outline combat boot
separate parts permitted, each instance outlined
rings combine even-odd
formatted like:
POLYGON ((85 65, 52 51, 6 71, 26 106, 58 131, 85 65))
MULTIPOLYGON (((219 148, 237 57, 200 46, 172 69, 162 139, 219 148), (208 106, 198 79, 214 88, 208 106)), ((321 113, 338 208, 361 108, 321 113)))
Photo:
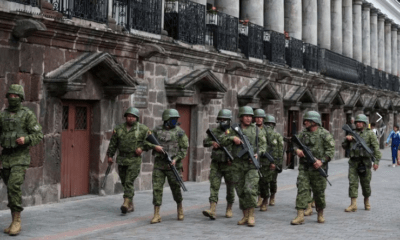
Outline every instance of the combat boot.
POLYGON ((14 221, 14 212, 11 212, 12 220, 11 224, 10 225, 8 228, 4 229, 4 233, 7 233, 7 235, 10 231, 12 225, 14 221))
POLYGON ((263 199, 259 194, 258 199, 258 200, 256 208, 259 208, 261 205, 263 201, 263 199))
POLYGON ((154 215, 151 221, 151 225, 152 224, 158 223, 162 221, 159 211, 160 211, 160 206, 154 206, 154 215))
POLYGON ((302 208, 301 210, 297 210, 297 214, 296 218, 291 221, 291 225, 299 225, 304 223, 304 211, 302 208))
POLYGON ((254 212, 254 208, 249 208, 248 211, 249 216, 248 219, 247 225, 250 227, 254 227, 255 225, 255 219, 254 212))
POLYGON ((134 210, 134 204, 132 199, 129 204, 129 206, 127 212, 133 212, 134 210))
POLYGON ((263 199, 260 209, 260 211, 267 211, 268 209, 267 210, 268 202, 268 198, 264 198, 266 199, 263 199))
POLYGON ((232 205, 233 205, 232 203, 228 203, 226 210, 226 216, 225 214, 226 218, 232 218, 233 214, 232 209, 232 205))
POLYGON ((275 194, 272 194, 270 198, 269 206, 270 204, 270 206, 274 206, 275 204, 275 194))
POLYGON ((248 223, 249 215, 249 210, 247 209, 245 210, 243 210, 243 217, 240 221, 239 220, 237 224, 240 225, 244 225, 248 223))
POLYGON ((316 207, 315 202, 314 200, 312 203, 312 208, 315 208, 316 207))
POLYGON ((182 203, 179 203, 177 206, 177 214, 178 212, 177 216, 178 220, 182 221, 183 219, 184 221, 184 216, 183 207, 182 203))
POLYGON ((18 235, 20 233, 21 229, 21 212, 14 212, 14 220, 11 226, 9 233, 9 235, 14 236, 18 235))
POLYGON ((356 212, 357 210, 357 198, 351 198, 351 204, 347 209, 346 207, 345 212, 356 212))
POLYGON ((313 212, 312 205, 312 203, 309 203, 307 208, 304 212, 304 216, 311 216, 313 212))
POLYGON ((323 214, 323 211, 325 210, 321 209, 317 209, 318 214, 318 218, 317 219, 318 223, 324 223, 325 221, 323 214))
POLYGON ((129 198, 124 198, 124 202, 120 209, 122 210, 120 211, 124 214, 125 214, 127 213, 129 208, 130 200, 129 198))
POLYGON ((371 206, 369 202, 369 198, 368 197, 364 198, 365 211, 366 210, 370 210, 371 208, 371 206))
POLYGON ((210 208, 209 210, 205 210, 203 211, 203 215, 210 218, 210 219, 215 220, 216 218, 216 207, 217 203, 213 202, 210 203, 210 208))

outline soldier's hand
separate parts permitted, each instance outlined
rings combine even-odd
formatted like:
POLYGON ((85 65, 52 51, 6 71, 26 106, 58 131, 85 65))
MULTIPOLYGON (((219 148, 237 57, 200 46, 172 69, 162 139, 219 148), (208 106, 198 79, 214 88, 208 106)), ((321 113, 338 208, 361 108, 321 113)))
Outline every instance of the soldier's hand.
POLYGON ((113 164, 113 158, 112 157, 108 157, 108 162, 109 164, 113 164))
POLYGON ((135 151, 136 155, 139 156, 142 154, 143 150, 141 148, 137 148, 135 151))
POLYGON ((157 152, 164 153, 163 147, 161 146, 155 146, 155 148, 154 148, 157 152))
POLYGON ((276 166, 275 164, 270 164, 270 170, 275 170, 276 166))
POLYGON ((214 149, 217 149, 221 146, 219 144, 213 141, 212 144, 214 149))
POLYGON ((258 154, 254 154, 254 158, 258 159, 258 154))
POLYGON ((25 141, 25 137, 21 137, 17 139, 16 142, 18 145, 23 145, 25 141))
POLYGON ((301 157, 305 157, 305 156, 302 150, 301 149, 297 149, 296 152, 297 156, 301 157))
POLYGON ((243 143, 241 139, 235 136, 233 139, 233 142, 237 145, 239 145, 243 143))
POLYGON ((317 169, 321 167, 322 165, 322 161, 317 159, 315 163, 313 165, 315 169, 317 169))
POLYGON ((379 167, 379 165, 375 164, 373 166, 375 172, 379 167))
POLYGON ((352 141, 353 140, 353 136, 349 135, 347 135, 346 138, 348 141, 352 141))
POLYGON ((176 163, 176 159, 172 160, 172 163, 171 163, 174 167, 176 163))

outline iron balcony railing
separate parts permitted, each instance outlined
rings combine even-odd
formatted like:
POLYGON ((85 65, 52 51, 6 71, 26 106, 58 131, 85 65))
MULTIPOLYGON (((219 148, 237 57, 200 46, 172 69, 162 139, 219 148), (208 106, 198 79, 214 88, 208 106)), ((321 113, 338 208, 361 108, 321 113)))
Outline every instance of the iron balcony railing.
MULTIPOLYGON (((334 78, 353 83, 360 83, 360 76, 362 76, 363 72, 359 72, 358 66, 358 62, 355 60, 326 49, 319 49, 319 70, 321 74, 334 78)), ((314 64, 312 64, 314 68, 315 70, 314 64)))
POLYGON ((265 30, 264 33, 263 37, 264 43, 264 54, 266 57, 266 59, 273 63, 279 64, 280 65, 284 65, 286 64, 285 55, 285 35, 282 33, 274 32, 276 31, 265 30))
POLYGON ((167 31, 169 36, 175 39, 192 44, 205 44, 206 25, 205 22, 205 5, 200 4, 187 0, 167 0, 165 3, 164 25, 164 29, 167 31))
POLYGON ((286 40, 289 42, 286 45, 285 53, 286 63, 289 67, 301 69, 303 68, 303 41, 294 38, 290 38, 290 40, 286 40))
POLYGON ((26 5, 29 5, 33 7, 39 7, 39 0, 9 0, 9 1, 18 3, 26 5))
POLYGON ((108 0, 49 0, 53 4, 54 10, 63 13, 66 17, 70 18, 74 17, 96 22, 103 23, 107 23, 108 15, 108 0))
POLYGON ((113 0, 112 11, 112 15, 115 20, 119 26, 123 27, 127 30, 133 29, 152 33, 159 34, 161 33, 162 9, 162 0, 113 0))
POLYGON ((214 46, 216 49, 237 52, 239 39, 238 38, 238 18, 219 12, 213 13, 215 12, 209 12, 206 16, 206 23, 207 29, 206 40, 206 44, 214 46))
POLYGON ((263 33, 264 29, 260 26, 252 23, 250 22, 244 22, 241 24, 239 24, 239 47, 241 51, 245 56, 249 58, 250 57, 261 59, 263 59, 264 52, 263 33))
POLYGON ((303 61, 304 67, 307 71, 318 72, 318 46, 313 45, 308 43, 304 43, 303 48, 303 61))

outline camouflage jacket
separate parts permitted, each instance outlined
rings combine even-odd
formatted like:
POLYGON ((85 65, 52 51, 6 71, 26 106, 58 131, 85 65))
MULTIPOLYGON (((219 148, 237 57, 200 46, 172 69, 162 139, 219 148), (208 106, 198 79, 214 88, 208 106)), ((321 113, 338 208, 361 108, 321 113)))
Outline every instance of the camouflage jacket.
MULTIPOLYGON (((215 149, 213 147, 211 155, 211 159, 214 161, 221 162, 225 162, 228 160, 226 154, 221 148, 215 149)), ((218 127, 211 130, 213 133, 217 138, 222 145, 222 142, 223 138, 229 134, 230 130, 226 130, 225 132, 219 127, 218 127)), ((212 147, 212 143, 213 141, 211 137, 207 135, 207 136, 203 141, 203 146, 206 147, 212 147)), ((232 141, 226 145, 222 146, 226 147, 229 152, 232 153, 232 149, 233 143, 232 141)))
MULTIPOLYGON (((265 131, 266 138, 267 144, 267 150, 275 160, 275 164, 279 166, 282 166, 283 158, 283 138, 279 133, 275 132, 273 128, 270 126, 266 126, 264 125, 262 129, 265 131)), ((262 157, 260 162, 264 165, 269 165, 270 163, 267 158, 262 157)))
MULTIPOLYGON (((379 160, 381 159, 382 155, 380 151, 379 150, 379 144, 375 134, 373 131, 366 129, 365 128, 362 132, 356 129, 355 131, 360 137, 364 139, 368 146, 374 153, 374 155, 376 159, 375 164, 379 165, 379 160)), ((345 149, 350 148, 350 157, 360 157, 369 158, 369 154, 362 148, 361 147, 357 148, 353 151, 352 148, 355 143, 355 141, 351 141, 349 142, 345 137, 345 139, 342 143, 342 147, 345 149)))
POLYGON ((29 166, 31 159, 29 152, 29 147, 36 145, 42 141, 43 137, 42 128, 40 124, 39 124, 35 115, 31 110, 23 106, 22 108, 12 115, 7 109, 1 112, 0 113, 0 141, 3 147, 6 137, 10 131, 11 123, 19 122, 19 128, 22 132, 17 133, 18 136, 13 136, 12 142, 15 143, 14 138, 25 137, 25 144, 21 146, 22 145, 17 145, 14 147, 8 148, 4 148, 0 157, 0 160, 2 163, 3 168, 10 168, 18 165, 25 166, 29 166))
MULTIPOLYGON (((320 160, 324 160, 323 168, 326 169, 327 163, 334 158, 335 148, 335 142, 332 135, 328 131, 322 127, 318 127, 317 131, 311 132, 305 129, 299 133, 298 137, 302 143, 308 147, 311 151, 315 158, 320 160)), ((307 167, 313 168, 308 163, 306 158, 300 158, 300 165, 299 169, 307 167)), ((294 145, 294 153, 299 148, 294 145)))
MULTIPOLYGON (((169 153, 172 160, 176 159, 176 166, 177 170, 182 168, 182 161, 186 156, 189 145, 189 141, 183 129, 178 126, 172 129, 165 129, 162 125, 157 127, 153 131, 154 136, 155 136, 165 151, 169 153)), ((155 155, 155 159, 154 166, 155 169, 159 169, 168 170, 169 168, 167 161, 164 158, 163 154, 153 150, 152 154, 155 155)), ((152 149, 156 146, 150 143, 152 149)))
POLYGON ((119 151, 117 158, 117 163, 120 165, 129 165, 142 158, 141 156, 137 156, 135 152, 136 148, 140 148, 144 151, 150 150, 150 144, 145 140, 149 132, 150 132, 148 127, 136 121, 128 132, 127 128, 127 124, 123 123, 116 126, 111 137, 107 153, 108 157, 113 157, 118 149, 119 151))

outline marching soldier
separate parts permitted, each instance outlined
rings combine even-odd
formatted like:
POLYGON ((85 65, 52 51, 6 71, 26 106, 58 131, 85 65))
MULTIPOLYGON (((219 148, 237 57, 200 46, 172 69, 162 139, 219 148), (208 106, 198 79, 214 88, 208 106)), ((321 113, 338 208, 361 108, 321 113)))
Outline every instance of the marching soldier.
MULTIPOLYGON (((370 210, 371 208, 369 201, 369 198, 371 194, 371 189, 370 185, 372 174, 371 170, 372 164, 369 154, 362 148, 358 148, 354 149, 352 148, 355 143, 354 139, 351 135, 347 135, 341 146, 345 149, 350 149, 349 170, 349 196, 351 199, 351 205, 345 209, 345 212, 355 212, 357 209, 357 205, 356 201, 358 196, 358 186, 360 182, 362 188, 362 192, 364 199, 365 210, 370 210)), ((368 122, 367 117, 363 114, 358 114, 355 120, 356 126, 355 131, 360 137, 364 139, 369 148, 373 151, 376 159, 375 163, 373 165, 373 169, 376 171, 379 167, 379 161, 382 155, 379 149, 379 145, 376 136, 373 131, 366 129, 368 122)))
POLYGON ((323 210, 326 205, 325 199, 326 179, 321 175, 317 169, 321 167, 326 171, 328 162, 334 157, 335 146, 335 142, 331 134, 321 126, 321 118, 319 113, 315 111, 309 111, 304 115, 303 122, 305 129, 300 133, 298 137, 303 144, 308 147, 316 159, 316 162, 312 165, 308 163, 302 150, 295 146, 294 147, 294 152, 300 157, 299 164, 299 174, 297 180, 298 191, 296 201, 297 217, 291 221, 291 225, 298 225, 304 223, 304 211, 307 207, 311 208, 311 204, 312 200, 311 195, 311 189, 316 203, 316 207, 318 214, 318 223, 324 223, 325 221, 323 214, 323 210))
POLYGON ((159 213, 162 203, 163 187, 165 182, 165 178, 167 178, 170 187, 175 201, 177 204, 178 220, 184 220, 184 215, 182 203, 183 199, 179 183, 177 182, 173 173, 164 157, 164 151, 169 153, 173 161, 172 165, 174 165, 178 171, 182 171, 182 161, 186 156, 189 145, 189 141, 183 129, 178 126, 178 119, 180 116, 177 110, 173 109, 167 109, 162 114, 163 125, 156 127, 153 132, 155 137, 158 139, 161 146, 151 144, 151 147, 154 149, 153 154, 155 157, 152 179, 153 185, 153 194, 154 216, 151 221, 152 224, 161 222, 161 217, 159 213))
POLYGON ((21 212, 23 211, 22 202, 22 196, 21 187, 24 181, 26 171, 29 167, 31 159, 29 150, 31 146, 37 145, 43 138, 42 128, 33 112, 27 108, 22 106, 22 102, 24 99, 24 88, 20 85, 12 84, 9 89, 6 95, 9 104, 8 108, 0 113, 0 144, 3 149, 0 158, 3 167, 1 175, 7 188, 8 200, 8 207, 10 208, 12 216, 12 222, 8 228, 3 230, 10 235, 18 235, 21 230, 21 212))
MULTIPOLYGON (((227 194, 226 199, 228 204, 226 211, 226 217, 231 219, 232 215, 232 206, 234 202, 235 198, 235 193, 234 186, 232 182, 232 178, 233 170, 232 163, 225 153, 221 148, 219 144, 212 140, 211 136, 207 136, 207 137, 203 142, 204 147, 213 147, 211 158, 212 159, 211 163, 209 181, 210 179, 210 195, 209 199, 210 205, 210 210, 204 210, 203 214, 211 219, 216 220, 216 207, 218 200, 218 195, 221 183, 222 177, 224 177, 226 185, 227 190, 227 194)), ((232 118, 232 114, 230 110, 226 109, 223 109, 219 111, 217 118, 217 122, 219 126, 213 129, 212 132, 217 138, 220 143, 226 135, 230 134, 230 123, 232 118)), ((233 143, 231 141, 229 145, 225 146, 229 152, 231 152, 233 143)))
POLYGON ((117 125, 115 128, 112 135, 107 152, 108 160, 108 164, 113 164, 113 157, 118 149, 119 151, 116 161, 118 165, 118 171, 124 191, 124 196, 123 194, 124 202, 120 209, 123 214, 134 211, 134 205, 133 201, 134 193, 134 182, 140 172, 141 168, 142 159, 141 155, 143 151, 147 151, 150 149, 147 141, 145 140, 149 131, 148 127, 143 124, 139 123, 139 109, 131 107, 126 110, 124 116, 127 122, 117 125))

